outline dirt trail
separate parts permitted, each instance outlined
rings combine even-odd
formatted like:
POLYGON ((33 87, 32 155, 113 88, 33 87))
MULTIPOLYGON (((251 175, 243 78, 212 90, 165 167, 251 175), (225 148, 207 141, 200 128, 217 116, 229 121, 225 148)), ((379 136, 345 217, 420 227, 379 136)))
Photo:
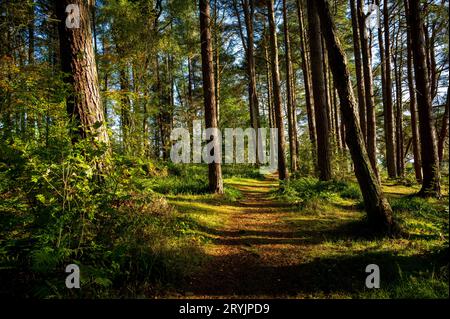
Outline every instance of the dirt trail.
POLYGON ((283 219, 293 213, 292 207, 269 198, 271 188, 277 184, 272 178, 261 181, 256 181, 255 185, 236 184, 232 185, 242 191, 243 199, 235 205, 240 209, 230 210, 228 223, 219 229, 214 230, 216 238, 206 249, 206 253, 212 257, 205 267, 190 280, 184 290, 183 297, 204 298, 230 298, 234 297, 245 298, 283 297, 294 295, 303 281, 299 278, 297 273, 292 266, 297 265, 302 259, 302 251, 308 247, 303 238, 296 237, 296 229, 283 219))

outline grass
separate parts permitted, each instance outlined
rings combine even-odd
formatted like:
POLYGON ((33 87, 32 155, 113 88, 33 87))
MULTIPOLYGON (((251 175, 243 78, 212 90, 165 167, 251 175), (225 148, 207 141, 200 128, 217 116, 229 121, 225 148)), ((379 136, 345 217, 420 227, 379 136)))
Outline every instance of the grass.
MULTIPOLYGON (((240 203, 249 193, 286 205, 275 209, 271 214, 280 214, 282 222, 290 229, 295 229, 294 238, 287 244, 279 244, 278 249, 285 248, 288 254, 282 257, 291 262, 287 265, 278 265, 277 272, 299 276, 304 281, 296 296, 304 298, 448 298, 448 186, 443 182, 444 196, 442 200, 417 198, 413 196, 418 190, 418 185, 406 185, 397 181, 388 181, 383 187, 393 208, 395 217, 410 236, 394 239, 371 236, 366 224, 360 191, 357 183, 345 181, 320 182, 313 178, 301 178, 292 180, 279 191, 277 181, 265 181, 253 167, 224 166, 225 195, 210 195, 207 190, 207 167, 125 162, 123 158, 120 176, 115 192, 97 206, 100 210, 86 227, 86 245, 80 250, 55 249, 54 245, 36 246, 36 240, 44 235, 36 226, 36 212, 22 190, 12 191, 13 182, 3 175, 0 181, 0 275, 2 283, 0 295, 9 295, 50 298, 72 297, 77 298, 146 297, 177 290, 180 283, 217 256, 208 255, 206 251, 220 236, 221 230, 235 222, 231 217, 244 209, 240 203), (83 266, 83 290, 80 294, 69 292, 63 287, 60 270, 63 265, 74 261, 83 266), (380 290, 364 289, 365 267, 369 262, 380 265, 382 282, 380 290)), ((243 246, 243 251, 258 258, 263 258, 265 245, 243 246)), ((242 238, 258 242, 271 241, 262 233, 242 234, 242 238)))
POLYGON ((318 294, 310 294, 309 297, 350 298, 449 298, 448 276, 448 194, 442 200, 417 198, 412 195, 417 191, 417 187, 409 187, 392 183, 383 186, 393 208, 395 217, 410 236, 396 239, 372 237, 365 224, 365 214, 360 208, 359 191, 350 183, 346 185, 340 182, 323 183, 309 179, 292 182, 286 190, 277 196, 284 200, 288 200, 299 205, 298 212, 285 220, 297 227, 299 236, 310 237, 314 245, 304 256, 307 264, 315 266, 298 268, 304 271, 311 271, 315 280, 315 289, 319 290, 318 294), (375 290, 364 289, 363 284, 365 264, 374 263, 380 265, 382 282, 381 289, 375 290), (323 240, 314 241, 312 234, 316 235, 323 240), (355 282, 362 283, 356 287, 355 282))

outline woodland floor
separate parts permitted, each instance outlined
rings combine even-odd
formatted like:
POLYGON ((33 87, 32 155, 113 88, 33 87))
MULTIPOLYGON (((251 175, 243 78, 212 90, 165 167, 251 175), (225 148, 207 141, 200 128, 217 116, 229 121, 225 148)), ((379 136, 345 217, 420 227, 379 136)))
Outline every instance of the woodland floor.
MULTIPOLYGON (((373 262, 381 267, 382 283, 385 287, 402 276, 402 271, 434 271, 434 261, 439 257, 432 253, 434 246, 442 245, 442 239, 421 238, 381 239, 367 238, 361 225, 364 214, 352 200, 336 199, 330 207, 312 203, 306 209, 294 204, 285 203, 276 199, 272 192, 279 184, 272 176, 262 180, 238 178, 229 179, 226 184, 238 189, 242 194, 241 200, 225 204, 198 196, 174 197, 170 200, 172 204, 198 222, 201 235, 206 239, 203 249, 207 261, 181 285, 163 297, 178 298, 337 298, 355 297, 372 293, 364 288, 366 275, 365 267, 373 262)), ((386 193, 392 197, 407 195, 414 189, 385 186, 386 193)))

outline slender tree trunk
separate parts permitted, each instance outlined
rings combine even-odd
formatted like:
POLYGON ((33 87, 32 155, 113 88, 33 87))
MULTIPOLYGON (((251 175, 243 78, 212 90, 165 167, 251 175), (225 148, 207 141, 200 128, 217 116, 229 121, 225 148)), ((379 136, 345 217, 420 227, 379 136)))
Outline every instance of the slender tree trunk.
POLYGON ((300 41, 301 59, 302 70, 304 82, 305 90, 306 107, 307 111, 308 124, 309 134, 312 150, 312 157, 314 162, 315 170, 318 173, 317 160, 316 130, 315 118, 315 114, 314 107, 311 94, 311 81, 308 56, 305 30, 303 16, 303 6, 301 0, 297 0, 297 9, 299 24, 300 41))
POLYGON ((396 46, 395 53, 393 61, 394 65, 395 80, 396 86, 396 149, 396 155, 397 177, 404 177, 404 156, 403 115, 403 104, 402 97, 403 93, 402 88, 402 78, 403 64, 402 60, 403 58, 402 49, 399 43, 399 36, 401 39, 401 31, 399 26, 397 31, 396 40, 396 46))
MULTIPOLYGON (((275 128, 275 120, 272 100, 273 102, 273 92, 272 88, 271 71, 270 60, 268 51, 267 44, 269 40, 265 29, 264 31, 265 42, 264 45, 265 62, 266 68, 267 92, 268 114, 269 112, 269 125, 271 128, 275 128)), ((264 30, 265 28, 265 23, 264 25, 264 30)))
POLYGON ((275 119, 278 131, 278 171, 280 180, 287 180, 289 177, 286 167, 285 150, 285 138, 283 121, 282 116, 282 105, 280 85, 279 63, 278 52, 277 33, 275 21, 274 7, 273 0, 266 0, 266 4, 268 11, 269 32, 270 36, 271 62, 272 81, 274 102, 275 119))
MULTIPOLYGON (((380 23, 378 26, 378 39, 380 54, 381 74, 382 84, 383 102, 384 124, 384 133, 386 149, 385 156, 386 164, 389 178, 395 178, 397 175, 395 147, 394 130, 393 101, 392 103, 392 89, 390 54, 389 20, 388 9, 386 2, 383 9, 384 15, 384 26, 385 30, 384 34, 380 23), (386 49, 385 51, 383 36, 387 36, 386 49)), ((376 5, 380 8, 380 0, 376 0, 376 5)))
MULTIPOLYGON (((409 27, 407 27, 407 71, 409 94, 409 100, 411 116, 411 121, 412 141, 413 145, 414 165, 416 179, 418 182, 422 182, 422 166, 420 144, 420 139, 418 122, 418 118, 416 96, 416 92, 413 73, 412 52, 411 32, 409 27)), ((404 1, 406 15, 409 15, 409 0, 404 1)))
POLYGON ((317 148, 317 154, 319 174, 319 179, 326 181, 332 179, 329 132, 327 113, 325 84, 323 63, 322 36, 320 25, 320 21, 316 5, 315 0, 307 0, 308 22, 309 37, 310 41, 311 59, 312 83, 314 102, 315 115, 316 119, 317 148))
POLYGON ((378 179, 378 173, 376 157, 376 113, 374 101, 372 68, 370 55, 369 34, 366 26, 362 0, 357 0, 357 9, 361 44, 362 62, 364 78, 366 112, 367 134, 367 151, 375 174, 378 179))
POLYGON ((410 13, 407 17, 408 19, 408 25, 411 31, 411 35, 416 87, 418 107, 419 123, 421 142, 421 149, 423 172, 423 177, 422 188, 419 194, 423 196, 429 196, 440 197, 441 193, 440 184, 440 174, 436 133, 432 117, 432 109, 431 94, 426 62, 425 38, 421 13, 420 0, 411 0, 409 9, 410 13))
MULTIPOLYGON (((90 9, 93 4, 92 0, 87 1, 79 0, 61 0, 56 2, 57 14, 61 22, 59 24, 60 54, 62 70, 66 75, 65 81, 73 86, 73 94, 67 98, 67 110, 70 117, 78 127, 78 136, 73 139, 81 138, 88 138, 109 146, 109 138, 107 133, 103 110, 101 102, 92 36, 90 16, 90 9), (80 28, 76 29, 70 29, 65 26, 66 16, 66 7, 70 4, 75 4, 79 6, 80 12, 80 28)), ((106 168, 105 157, 96 163, 97 171, 101 174, 106 168)))
POLYGON ((450 88, 447 88, 447 95, 444 114, 443 116, 441 129, 440 132, 438 144, 438 148, 439 162, 442 163, 444 156, 444 147, 447 136, 448 131, 449 113, 449 103, 450 88))
MULTIPOLYGON (((211 32, 211 25, 209 0, 199 0, 200 20, 201 45, 202 61, 203 83, 205 114, 205 123, 207 128, 218 128, 216 109, 216 104, 213 59, 211 32)), ((221 163, 214 162, 209 164, 209 188, 212 193, 216 193, 223 194, 223 181, 222 176, 221 163)), ((215 146, 214 151, 217 151, 218 144, 217 137, 214 140, 215 146)), ((212 143, 212 138, 207 141, 212 143)))
POLYGON ((363 136, 357 118, 356 106, 351 83, 350 76, 344 51, 342 50, 326 0, 314 0, 317 6, 321 19, 321 26, 328 49, 329 62, 340 99, 340 107, 346 127, 346 141, 351 153, 355 168, 355 173, 362 192, 369 223, 375 230, 390 234, 397 232, 398 228, 393 219, 391 208, 381 189, 381 187, 370 163, 364 144, 363 136))
MULTIPOLYGON (((251 116, 251 125, 256 131, 256 137, 258 142, 256 144, 256 155, 260 148, 257 129, 261 127, 260 122, 259 103, 257 93, 256 82, 256 70, 254 52, 254 7, 253 0, 243 0, 242 2, 245 18, 246 27, 247 33, 247 42, 246 44, 247 50, 246 54, 247 58, 247 72, 249 83, 248 92, 249 90, 249 100, 251 116)), ((257 156, 257 164, 259 164, 259 157, 257 156)))
POLYGON ((296 172, 298 168, 297 159, 297 152, 296 137, 297 133, 295 128, 296 116, 296 108, 294 96, 293 77, 293 69, 291 57, 291 50, 287 11, 287 0, 283 0, 283 19, 284 35, 285 57, 286 77, 287 99, 287 107, 289 130, 289 144, 290 148, 291 170, 292 172, 296 172))
POLYGON ((350 0, 351 13, 352 19, 353 40, 354 52, 355 64, 357 84, 359 119, 359 121, 364 138, 365 141, 367 141, 366 110, 365 99, 365 92, 363 71, 361 57, 361 53, 360 38, 361 40, 359 25, 358 20, 357 9, 355 0, 350 0))

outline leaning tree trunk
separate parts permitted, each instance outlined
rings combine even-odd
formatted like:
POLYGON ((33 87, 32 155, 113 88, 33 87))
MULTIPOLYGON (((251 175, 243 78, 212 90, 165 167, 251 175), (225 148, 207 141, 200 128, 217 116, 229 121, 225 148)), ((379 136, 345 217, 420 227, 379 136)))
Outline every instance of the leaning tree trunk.
MULTIPOLYGON (((218 128, 216 109, 215 89, 212 46, 210 24, 210 9, 209 0, 199 0, 200 18, 201 48, 202 61, 203 83, 205 114, 205 123, 207 128, 218 128)), ((209 164, 209 188, 211 192, 222 194, 223 192, 223 181, 222 176, 221 163, 215 161, 209 164)), ((214 152, 216 152, 218 144, 215 144, 214 152)), ((212 138, 206 142, 208 142, 212 142, 212 138)), ((217 135, 214 141, 217 142, 217 135)))
MULTIPOLYGON (((65 74, 65 81, 73 87, 73 92, 67 99, 67 111, 73 122, 78 128, 78 134, 74 137, 74 141, 81 139, 91 139, 94 144, 100 143, 107 146, 109 151, 109 138, 107 132, 103 109, 100 96, 94 50, 93 46, 90 14, 93 1, 73 0, 60 0, 56 2, 57 16, 60 21, 59 26, 60 52, 61 64, 62 70, 65 74), (65 11, 67 6, 72 4, 78 6, 80 22, 79 28, 67 28, 66 23, 67 15, 65 11)), ((106 168, 105 155, 103 158, 98 160, 96 164, 98 173, 104 172, 106 168)))
POLYGON ((350 151, 354 164, 356 176, 363 196, 369 222, 374 230, 381 231, 385 233, 392 234, 398 230, 397 226, 393 218, 392 210, 381 189, 381 187, 370 163, 367 152, 364 146, 363 136, 358 122, 358 118, 354 96, 345 54, 339 41, 335 27, 326 0, 314 0, 317 6, 317 10, 321 17, 321 26, 328 50, 329 63, 333 74, 335 84, 339 94, 340 102, 340 107, 346 130, 346 141, 350 151))
POLYGON ((319 174, 319 178, 324 181, 330 180, 332 176, 331 171, 331 167, 329 131, 327 112, 324 70, 322 40, 322 35, 320 27, 320 19, 317 10, 315 0, 308 0, 307 3, 309 40, 310 40, 312 82, 315 114, 316 118, 317 151, 317 155, 319 174))
POLYGON ((278 168, 279 178, 281 181, 288 179, 288 173, 286 168, 285 149, 285 138, 283 121, 282 116, 282 107, 280 85, 279 60, 278 55, 278 49, 276 28, 274 10, 273 0, 266 0, 266 5, 268 9, 269 34, 270 36, 271 62, 272 86, 274 101, 275 122, 276 122, 278 133, 278 168))
POLYGON ((432 116, 432 108, 431 93, 427 68, 425 41, 423 22, 421 15, 420 0, 410 0, 410 14, 407 16, 408 20, 408 26, 411 31, 412 48, 413 54, 415 77, 418 107, 420 136, 421 136, 421 148, 423 175, 422 189, 418 194, 422 196, 429 196, 440 197, 441 193, 440 184, 440 174, 436 134, 435 128, 432 116))

